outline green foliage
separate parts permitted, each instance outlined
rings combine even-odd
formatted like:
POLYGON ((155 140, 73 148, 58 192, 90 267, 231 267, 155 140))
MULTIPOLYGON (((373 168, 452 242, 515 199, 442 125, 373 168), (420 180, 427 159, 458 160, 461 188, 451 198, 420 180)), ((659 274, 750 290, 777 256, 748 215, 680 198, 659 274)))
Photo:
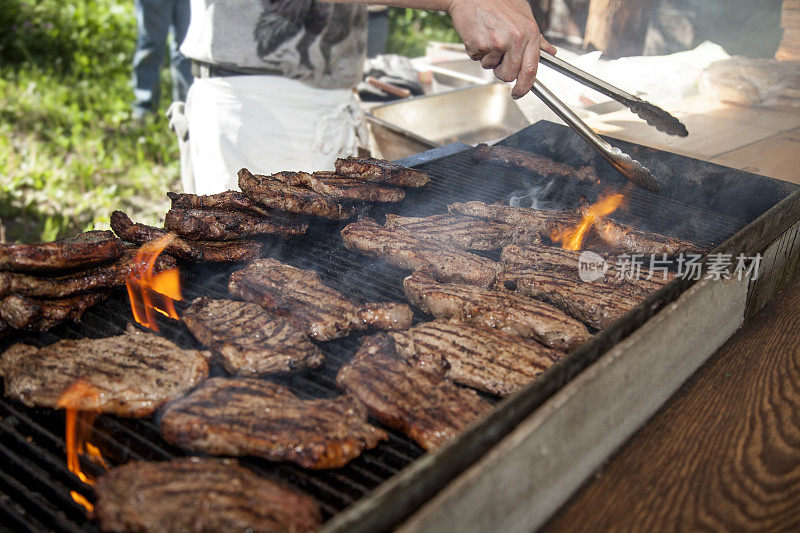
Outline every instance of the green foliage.
POLYGON ((391 8, 389 12, 389 33, 388 52, 404 55, 411 57, 416 57, 424 55, 426 46, 429 41, 450 42, 461 42, 451 23, 449 16, 440 12, 399 8, 391 8))
MULTIPOLYGON (((24 2, 5 0, 7 7, 0 11, 0 137, 0 228, 8 241, 50 240, 95 227, 106 227, 113 209, 128 209, 136 220, 155 224, 163 215, 167 202, 163 192, 176 186, 180 175, 177 143, 162 115, 168 102, 163 102, 160 112, 144 124, 131 122, 129 109, 134 97, 130 85, 132 55, 135 45, 136 32, 132 2, 125 0, 90 0, 24 2)), ((170 94, 170 80, 166 70, 161 94, 170 94)))

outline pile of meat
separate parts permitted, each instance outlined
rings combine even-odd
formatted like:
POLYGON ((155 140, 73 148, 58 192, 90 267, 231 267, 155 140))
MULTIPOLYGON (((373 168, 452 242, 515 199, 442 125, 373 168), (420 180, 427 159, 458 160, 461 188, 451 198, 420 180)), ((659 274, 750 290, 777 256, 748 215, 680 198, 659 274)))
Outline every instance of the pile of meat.
POLYGON ((403 200, 406 187, 425 187, 431 180, 425 173, 381 160, 351 157, 337 160, 334 172, 327 171, 310 173, 285 171, 270 175, 253 174, 245 168, 237 173, 241 192, 231 191, 210 195, 167 193, 173 205, 166 214, 163 229, 133 222, 124 212, 116 211, 111 215, 111 227, 120 238, 141 245, 171 232, 177 235, 167 247, 166 252, 182 260, 192 262, 235 262, 252 260, 260 255, 264 244, 260 237, 271 236, 287 238, 307 233, 311 219, 318 218, 337 221, 349 219, 366 211, 373 203, 396 203, 403 200))

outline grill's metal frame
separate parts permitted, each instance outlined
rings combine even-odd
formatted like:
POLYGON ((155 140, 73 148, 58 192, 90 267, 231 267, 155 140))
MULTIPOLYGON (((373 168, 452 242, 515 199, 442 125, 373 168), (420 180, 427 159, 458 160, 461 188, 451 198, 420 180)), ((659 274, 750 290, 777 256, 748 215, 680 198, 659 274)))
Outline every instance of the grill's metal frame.
MULTIPOLYGON (((246 459, 245 464, 261 474, 288 483, 314 496, 328 518, 327 530, 374 531, 394 528, 425 504, 407 525, 430 530, 452 509, 460 508, 452 499, 452 487, 464 488, 465 477, 477 471, 488 480, 499 464, 485 462, 512 439, 526 443, 534 433, 518 436, 517 432, 561 394, 591 373, 590 364, 611 359, 604 355, 647 322, 670 302, 686 297, 690 282, 678 281, 666 287, 571 355, 528 389, 502 402, 499 408, 447 446, 428 455, 400 435, 392 433, 390 441, 335 472, 308 472, 296 466, 246 459)), ((91 492, 66 470, 63 460, 63 413, 46 410, 32 410, 0 398, 0 521, 22 530, 40 531, 55 527, 69 531, 95 531, 95 524, 83 520, 82 509, 69 498, 68 490, 76 490, 91 498, 91 492)), ((768 211, 718 248, 755 254, 800 218, 800 193, 791 185, 627 143, 623 148, 667 180, 662 185, 662 213, 650 213, 656 227, 679 212, 690 199, 724 230, 741 227, 771 206, 768 211), (696 197, 702 177, 716 180, 722 187, 743 179, 764 193, 737 218, 723 212, 724 202, 736 199, 725 191, 699 200, 683 195, 687 188, 696 197), (689 177, 674 175, 673 167, 686 172, 689 177)), ((293 247, 269 252, 297 266, 316 268, 327 282, 363 299, 403 299, 400 283, 404 273, 343 249, 338 242, 314 242, 331 234, 325 227, 293 247)), ((485 179, 450 166, 467 161, 465 145, 453 145, 421 154, 404 163, 426 165, 449 175, 435 181, 431 191, 410 193, 401 214, 430 214, 444 211, 447 202, 478 198, 497 200, 510 192, 501 184, 502 170, 484 168, 479 171, 493 173, 485 179)), ((124 420, 101 416, 92 436, 114 464, 140 458, 165 459, 183 453, 160 441, 156 420, 124 420)), ((564 127, 540 122, 503 142, 552 156, 573 165, 597 164, 605 184, 622 185, 623 179, 601 161, 595 161, 580 140, 564 127)), ((347 339, 324 345, 328 361, 321 371, 283 380, 299 394, 310 397, 336 394, 332 381, 338 367, 356 349, 357 339, 347 339)), ((110 320, 119 328, 129 319, 121 295, 112 303, 90 310, 82 327, 65 326, 43 335, 30 337, 32 343, 47 344, 61 337, 106 336, 112 333, 103 324, 110 320)), ((207 286, 190 294, 225 297, 226 269, 187 271, 190 287, 202 281, 207 286)), ((751 313, 775 288, 780 268, 750 288, 751 313)), ((165 321, 165 336, 188 346, 197 346, 184 328, 165 321)), ((783 270, 796 269, 797 250, 789 245, 783 270)), ((578 193, 600 193, 589 186, 565 192, 565 197, 576 199, 578 193)), ((683 236, 702 238, 704 232, 687 227, 683 236)), ((649 220, 647 211, 630 215, 638 220, 649 220)), ((635 191, 632 196, 648 202, 647 193, 635 191)), ((704 282, 691 290, 705 294, 704 282)), ((481 485, 467 484, 471 495, 481 485)))

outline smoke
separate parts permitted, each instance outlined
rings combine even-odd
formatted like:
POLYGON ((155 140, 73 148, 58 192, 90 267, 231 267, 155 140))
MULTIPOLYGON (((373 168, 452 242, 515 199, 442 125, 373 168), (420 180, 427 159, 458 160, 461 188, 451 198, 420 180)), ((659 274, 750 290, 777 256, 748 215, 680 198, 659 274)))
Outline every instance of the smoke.
POLYGON ((512 192, 508 201, 508 205, 512 207, 518 207, 538 209, 546 209, 544 198, 550 193, 554 186, 555 182, 553 179, 543 184, 529 184, 527 189, 512 192))

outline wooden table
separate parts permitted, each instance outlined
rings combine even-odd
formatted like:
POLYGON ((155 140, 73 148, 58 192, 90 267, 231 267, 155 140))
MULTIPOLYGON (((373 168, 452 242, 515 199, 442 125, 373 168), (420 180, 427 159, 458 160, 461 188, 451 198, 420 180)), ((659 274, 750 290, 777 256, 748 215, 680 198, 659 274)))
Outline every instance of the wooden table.
MULTIPOLYGON (((751 530, 755 531, 800 530, 800 275, 727 342, 595 476, 542 528, 547 531, 751 530)), ((623 110, 596 118, 592 125, 598 132, 800 184, 800 114, 747 109, 711 102, 699 96, 686 100, 670 110, 683 119, 692 134, 688 139, 669 138, 657 133, 623 110)))

